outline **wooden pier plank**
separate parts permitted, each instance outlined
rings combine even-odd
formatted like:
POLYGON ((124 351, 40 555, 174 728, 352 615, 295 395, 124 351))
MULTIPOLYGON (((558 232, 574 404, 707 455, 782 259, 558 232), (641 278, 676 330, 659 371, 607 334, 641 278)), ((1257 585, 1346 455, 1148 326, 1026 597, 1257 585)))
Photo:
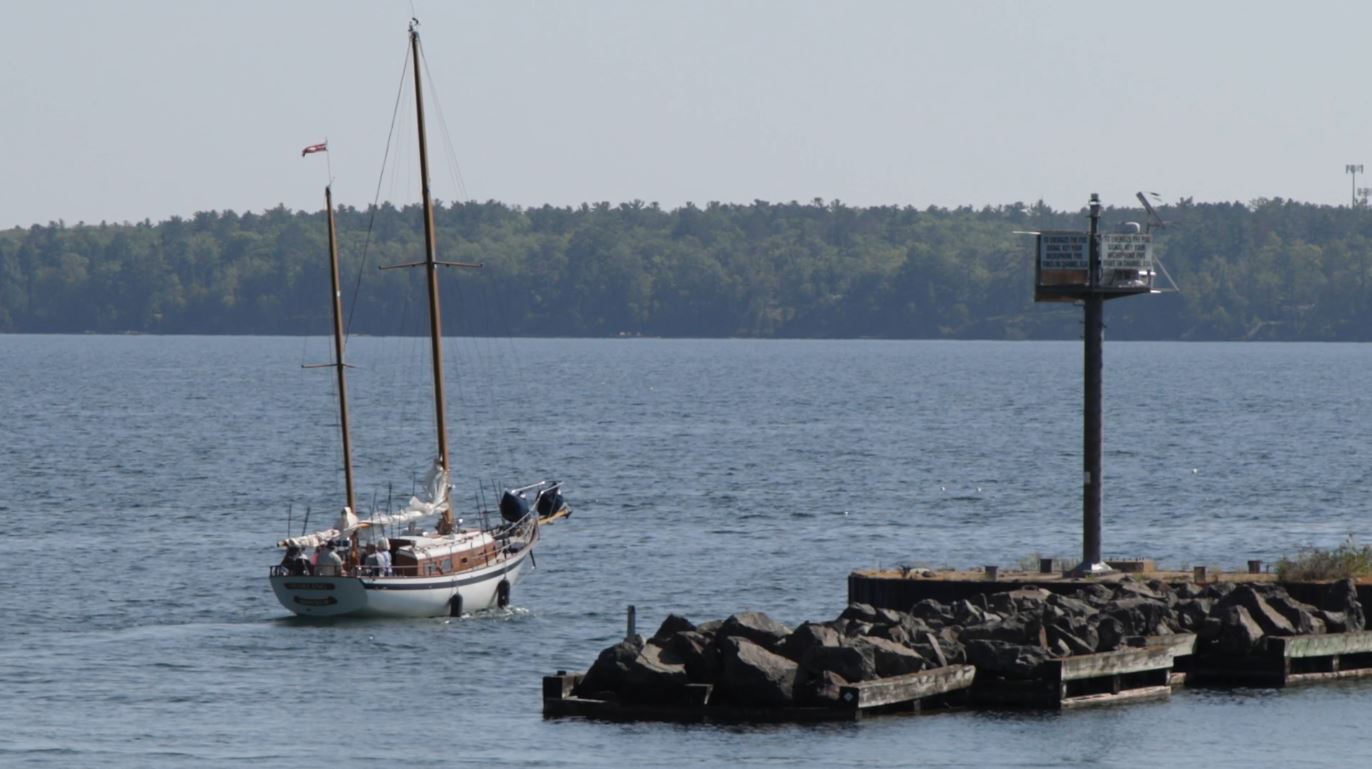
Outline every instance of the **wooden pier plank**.
POLYGON ((970 687, 975 675, 975 667, 967 665, 937 668, 905 675, 873 680, 841 687, 841 700, 849 707, 864 709, 905 703, 970 687))
POLYGON ((1278 637, 1268 637, 1267 642, 1268 651, 1275 656, 1289 658, 1303 658, 1372 652, 1372 631, 1359 631, 1355 632, 1278 637))
POLYGON ((1059 705, 1060 709, 1067 710, 1108 705, 1124 704, 1136 702, 1170 698, 1171 692, 1171 686, 1152 686, 1126 690, 1111 694, 1106 693, 1064 698, 1059 705))
POLYGON ((1058 669, 1056 680, 1063 682, 1171 668, 1173 655, 1169 647, 1146 647, 1142 648, 1067 657, 1046 663, 1058 669))

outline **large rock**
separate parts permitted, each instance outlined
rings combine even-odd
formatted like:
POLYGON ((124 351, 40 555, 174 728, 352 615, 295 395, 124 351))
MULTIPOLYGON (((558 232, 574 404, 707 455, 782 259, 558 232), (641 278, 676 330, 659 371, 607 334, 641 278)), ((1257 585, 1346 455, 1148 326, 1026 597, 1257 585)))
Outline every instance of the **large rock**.
POLYGON ((1202 592, 1202 597, 1219 600, 1224 598, 1236 588, 1235 583, 1229 582, 1213 582, 1206 585, 1202 592))
POLYGON ((744 612, 732 615, 725 620, 716 634, 717 639, 736 637, 744 638, 769 650, 774 650, 790 632, 789 628, 761 612, 744 612))
POLYGON ((870 638, 877 638, 908 646, 913 643, 914 635, 901 624, 896 624, 892 625, 878 625, 873 627, 867 637, 870 638))
POLYGON ((913 644, 920 635, 931 631, 931 627, 922 620, 911 615, 902 613, 899 622, 895 624, 873 626, 868 633, 868 637, 879 637, 909 646, 913 644))
POLYGON ((798 664, 772 652, 743 636, 725 636, 720 643, 723 666, 718 684, 720 693, 727 699, 740 705, 760 707, 782 707, 794 703, 798 664))
POLYGON ((778 647, 777 652, 793 661, 800 662, 808 650, 815 647, 836 647, 840 645, 842 640, 840 633, 828 625, 809 622, 804 622, 787 636, 778 647))
POLYGON ((689 681, 693 683, 713 683, 717 678, 722 665, 718 646, 713 641, 711 637, 697 630, 676 633, 668 640, 667 647, 684 666, 689 681))
POLYGON ((1050 658, 1047 651, 1041 647, 1016 645, 1000 641, 988 640, 972 640, 965 645, 968 662, 979 670, 1009 678, 1028 679, 1036 677, 1042 664, 1050 658))
POLYGON ((1297 634, 1315 634, 1325 632, 1325 621, 1317 615, 1318 610, 1291 597, 1283 591, 1268 596, 1266 600, 1269 606, 1284 617, 1291 625, 1297 634))
POLYGON ((1108 585, 1101 583, 1092 583, 1075 592, 1074 597, 1098 609, 1108 604, 1115 599, 1115 592, 1108 585))
POLYGON ((1026 621, 1019 618, 1012 618, 998 622, 964 628, 959 640, 965 643, 975 640, 990 640, 1001 641, 1013 644, 1046 646, 1047 642, 1042 623, 1035 620, 1026 621))
POLYGON ((1165 604, 1170 608, 1174 607, 1179 598, 1169 585, 1157 579, 1153 579, 1146 583, 1149 589, 1165 604))
POLYGON ((850 639, 841 646, 812 646, 799 661, 799 665, 809 674, 818 675, 824 672, 833 672, 848 682, 857 682, 871 680, 877 677, 877 671, 873 647, 867 639, 850 639))
POLYGON ((1260 625, 1251 615, 1245 606, 1234 602, 1217 609, 1215 617, 1219 620, 1220 627, 1215 641, 1220 651, 1224 653, 1239 656, 1246 656, 1253 652, 1262 638, 1263 631, 1260 625))
POLYGON ((946 667, 950 662, 943 649, 943 645, 935 634, 928 632, 923 632, 915 639, 911 646, 922 657, 930 663, 931 667, 946 667))
POLYGON ((636 636, 603 650, 574 691, 577 697, 600 698, 618 695, 625 683, 628 669, 643 648, 642 640, 636 636))
POLYGON ((909 612, 913 616, 922 620, 933 628, 941 628, 955 623, 956 620, 951 609, 940 602, 933 599, 923 599, 912 606, 909 612))
POLYGON ((1317 614, 1324 624, 1328 633, 1338 633, 1347 632, 1347 615, 1342 612, 1331 611, 1320 609, 1317 614))
POLYGON ((1118 600, 1102 611, 1120 622, 1126 635, 1152 635, 1159 634, 1159 628, 1167 623, 1170 613, 1166 604, 1160 600, 1140 595, 1136 595, 1118 600))
POLYGON ((621 694, 625 701, 647 703, 678 702, 689 679, 683 661, 670 650, 663 647, 657 642, 650 641, 633 659, 627 662, 621 694))
POLYGON ((1047 600, 1049 606, 1078 618, 1084 619, 1095 614, 1098 610, 1090 604, 1084 601, 1064 595, 1051 594, 1047 600))
POLYGON ((1014 611, 1021 613, 1041 614, 1045 605, 1050 603, 1054 597, 1052 593, 1040 587, 1032 585, 1027 585, 1005 594, 1013 601, 1014 611))
POLYGON ((1174 614, 1180 629, 1189 632, 1198 632, 1213 609, 1214 600, 1203 598, 1185 598, 1178 601, 1174 614))
POLYGON ((1262 594, 1249 585, 1243 585, 1233 590, 1216 604, 1216 610, 1221 610, 1233 606, 1240 606, 1245 609, 1250 618, 1258 624, 1264 634, 1276 636, 1291 636, 1297 633, 1296 628, 1279 612, 1269 604, 1262 594))
MULTIPOLYGON (((957 624, 969 626, 986 624, 1001 619, 1000 615, 995 614, 987 610, 978 604, 967 600, 961 600, 953 603, 950 608, 957 624)), ((984 602, 984 596, 979 596, 984 602)))
POLYGON ((849 683, 840 676, 830 671, 823 671, 816 675, 805 674, 803 670, 797 682, 795 697, 798 704, 817 706, 835 707, 841 703, 841 688, 849 683))
POLYGON ((1065 654, 1056 655, 1061 656, 1088 654, 1096 653, 1096 644, 1099 639, 1094 628, 1083 624, 1084 633, 1091 633, 1088 637, 1079 636, 1070 625, 1062 624, 1052 624, 1046 627, 1049 648, 1065 649, 1065 654))
POLYGON ((1123 645, 1123 639, 1128 634, 1125 628, 1119 620, 1113 616, 1105 615, 1097 615, 1098 620, 1095 624, 1098 639, 1096 647, 1099 652, 1115 651, 1123 645))
POLYGON ((1005 616, 1016 614, 1018 610, 1013 599, 1010 595, 1008 591, 993 593, 985 596, 985 608, 989 611, 1005 616))
POLYGON ((900 624, 910 616, 906 613, 890 609, 880 608, 877 611, 876 621, 872 624, 883 625, 895 625, 900 624))
POLYGON ((1366 625, 1364 609, 1358 598, 1356 586, 1352 579, 1345 579, 1331 584, 1325 594, 1322 608, 1328 611, 1339 612, 1344 615, 1344 625, 1347 632, 1362 631, 1366 625))
POLYGON ((877 627, 876 625, 858 620, 842 620, 843 624, 841 632, 845 638, 858 638, 867 636, 877 627))
POLYGON ((878 616, 878 610, 873 606, 869 604, 858 602, 853 602, 848 605, 840 614, 838 618, 844 620, 855 620, 871 624, 877 624, 879 621, 878 616))
POLYGON ((864 640, 872 649, 877 676, 882 678, 909 674, 931 667, 924 658, 910 647, 879 637, 870 637, 864 640))
POLYGON ((712 620, 698 624, 694 630, 701 633, 712 639, 724 624, 724 620, 712 620))
POLYGON ((959 639, 963 628, 957 625, 951 625, 941 629, 934 635, 942 650, 949 664, 959 664, 966 661, 965 648, 959 639))
POLYGON ((656 632, 652 635, 652 640, 664 640, 677 633, 697 630, 696 626, 687 619, 675 614, 669 614, 661 624, 656 632))
POLYGON ((1174 592, 1178 599, 1195 599, 1203 597, 1204 592, 1202 588, 1191 582, 1186 582, 1175 586, 1174 592))
POLYGON ((1155 601, 1163 601, 1163 594, 1153 585, 1135 579, 1131 577, 1126 577, 1115 584, 1115 596, 1117 600, 1127 600, 1137 598, 1143 598, 1155 601))

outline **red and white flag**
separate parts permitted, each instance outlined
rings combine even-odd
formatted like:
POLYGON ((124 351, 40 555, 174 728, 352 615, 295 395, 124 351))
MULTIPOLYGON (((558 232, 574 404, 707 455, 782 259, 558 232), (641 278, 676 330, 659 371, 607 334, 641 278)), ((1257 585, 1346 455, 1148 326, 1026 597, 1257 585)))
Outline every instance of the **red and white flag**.
POLYGON ((315 152, 327 152, 327 142, 307 146, 303 149, 301 155, 302 157, 315 152))

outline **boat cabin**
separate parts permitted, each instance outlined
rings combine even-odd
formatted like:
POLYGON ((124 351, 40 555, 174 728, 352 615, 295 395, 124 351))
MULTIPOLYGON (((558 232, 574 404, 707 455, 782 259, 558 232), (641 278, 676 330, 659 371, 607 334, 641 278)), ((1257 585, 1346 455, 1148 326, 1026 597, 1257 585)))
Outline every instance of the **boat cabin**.
POLYGON ((413 577, 439 576, 487 566, 501 556, 501 544, 490 533, 481 531, 460 531, 455 539, 409 535, 390 537, 393 575, 413 577))

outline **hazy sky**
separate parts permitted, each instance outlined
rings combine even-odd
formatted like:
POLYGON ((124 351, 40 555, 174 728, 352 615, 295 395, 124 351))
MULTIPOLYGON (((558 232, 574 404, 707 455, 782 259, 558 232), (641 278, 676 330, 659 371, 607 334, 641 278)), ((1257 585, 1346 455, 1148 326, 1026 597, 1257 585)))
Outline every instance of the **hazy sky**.
MULTIPOLYGON (((0 227, 49 222, 158 220, 203 210, 319 209, 327 170, 323 156, 300 157, 300 148, 328 138, 337 200, 362 207, 375 196, 406 49, 406 24, 415 9, 448 137, 431 125, 436 196, 537 205, 642 199, 662 204, 839 199, 855 205, 976 206, 1043 199, 1055 208, 1078 208, 1094 190, 1109 204, 1130 205, 1137 189, 1205 201, 1282 197, 1345 205, 1351 193, 1346 163, 1372 163, 1372 95, 1364 85, 1372 62, 1372 2, 1108 2, 860 2, 586 0, 579 2, 389 0, 105 2, 0 0, 0 227)), ((381 181, 382 197, 402 203, 417 199, 417 174, 403 169, 381 181)), ((413 120, 401 136, 413 157, 413 120)))

